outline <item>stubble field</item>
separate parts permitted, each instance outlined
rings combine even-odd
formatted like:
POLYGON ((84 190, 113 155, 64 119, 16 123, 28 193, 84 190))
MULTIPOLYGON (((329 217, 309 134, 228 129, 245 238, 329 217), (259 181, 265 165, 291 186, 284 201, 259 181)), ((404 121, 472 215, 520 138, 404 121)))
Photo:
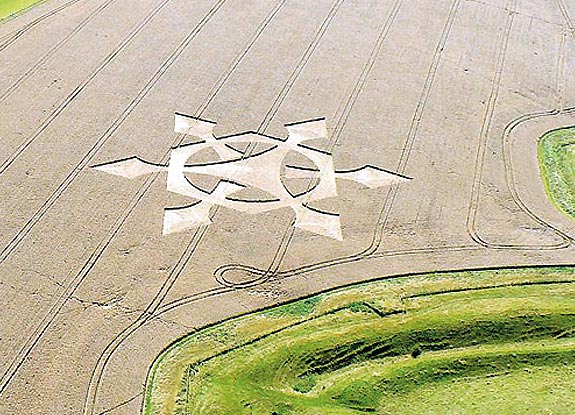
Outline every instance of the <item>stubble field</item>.
MULTIPOLYGON (((538 145, 546 132, 575 126, 575 6, 566 0, 380 0, 49 0, 0 25, 0 260, 0 414, 28 413, 133 415, 144 410, 149 369, 165 349, 196 330, 237 316, 350 284, 431 273, 521 267, 573 267, 575 223, 548 199, 539 168, 538 145), (192 149, 201 140, 215 151, 194 157, 193 166, 178 166, 172 148, 192 149), (299 186, 301 198, 273 194, 265 201, 259 191, 292 189, 293 182, 299 186), (259 145, 230 142, 248 130, 259 145), (110 172, 95 168, 123 161, 135 162, 110 172), (186 114, 189 126, 174 125, 174 113, 186 114), (286 148, 293 153, 280 160, 277 155, 286 148)), ((480 382, 456 384, 460 391, 486 390, 480 382)), ((534 286, 524 288, 540 300, 548 292, 534 286)), ((349 316, 369 321, 374 316, 361 310, 349 316)), ((511 289, 499 294, 510 299, 523 295, 511 289)), ((509 372, 520 383, 528 375, 509 372)), ((416 362, 426 362, 426 350, 416 362)), ((566 374, 549 371, 556 378, 566 374)))

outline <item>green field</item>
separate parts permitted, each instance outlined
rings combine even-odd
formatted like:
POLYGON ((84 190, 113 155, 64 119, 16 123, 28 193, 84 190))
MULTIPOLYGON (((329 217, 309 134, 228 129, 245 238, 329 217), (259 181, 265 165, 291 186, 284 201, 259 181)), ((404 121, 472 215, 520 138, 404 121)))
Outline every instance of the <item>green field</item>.
POLYGON ((47 0, 0 0, 0 21, 10 16, 18 13, 30 7, 35 4, 47 0))
POLYGON ((538 155, 542 177, 544 182, 547 194, 551 201, 560 211, 574 219, 575 219, 575 128, 567 128, 552 131, 545 134, 539 142, 538 151, 538 155))
POLYGON ((384 280, 340 289, 226 321, 188 336, 168 348, 154 363, 147 382, 144 415, 207 414, 472 414, 575 414, 575 276, 573 268, 557 268, 438 273, 384 280))

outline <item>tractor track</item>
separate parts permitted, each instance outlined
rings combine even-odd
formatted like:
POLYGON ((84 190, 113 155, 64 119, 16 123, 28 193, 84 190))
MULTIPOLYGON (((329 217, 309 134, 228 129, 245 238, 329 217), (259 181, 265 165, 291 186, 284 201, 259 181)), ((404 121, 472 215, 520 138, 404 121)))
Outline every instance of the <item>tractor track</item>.
MULTIPOLYGON (((184 268, 189 261, 207 230, 205 226, 197 230, 176 264, 170 275, 143 314, 133 323, 116 336, 103 352, 93 373, 89 386, 84 415, 93 415, 98 389, 103 376, 104 370, 113 354, 128 337, 153 317, 171 288, 180 276, 184 268)), ((329 13, 316 33, 315 37, 307 49, 270 108, 259 128, 260 132, 267 127, 273 118, 269 114, 275 114, 306 65, 322 38, 340 6, 344 0, 335 0, 329 13)), ((229 287, 217 287, 191 296, 194 301, 204 298, 216 296, 235 290, 229 287)), ((207 106, 198 109, 196 115, 200 116, 207 106)), ((211 216, 217 214, 217 205, 212 211, 211 216)), ((148 181, 155 180, 156 176, 148 181)))
MULTIPOLYGON (((283 258, 287 249, 284 238, 271 265, 266 270, 241 264, 227 264, 217 269, 215 273, 216 280, 225 286, 244 288, 258 285, 270 279, 279 279, 292 276, 299 273, 305 273, 348 263, 358 262, 364 259, 407 254, 416 250, 388 251, 378 252, 385 227, 385 221, 376 234, 370 247, 357 254, 314 263, 282 272, 278 272, 281 261, 275 258, 283 258), (237 284, 227 280, 224 274, 234 270, 249 273, 255 276, 254 280, 244 283, 237 284)), ((558 110, 553 110, 545 113, 530 114, 522 116, 508 124, 502 137, 504 143, 504 166, 507 177, 506 183, 514 203, 530 217, 543 227, 551 230, 563 238, 563 242, 554 246, 532 245, 498 244, 489 243, 478 239, 484 243, 474 240, 477 244, 485 248, 496 249, 526 250, 547 250, 564 249, 571 245, 572 238, 538 216, 523 203, 516 189, 512 169, 512 163, 509 146, 509 136, 513 129, 519 124, 535 117, 551 115, 556 115, 558 110)), ((484 121, 488 119, 490 124, 501 79, 506 51, 512 25, 516 1, 514 1, 510 8, 504 35, 501 41, 499 57, 490 99, 491 106, 487 109, 484 121)), ((445 246, 433 248, 423 248, 422 252, 431 253, 449 251, 457 251, 476 250, 478 246, 470 245, 462 245, 460 246, 445 246)), ((413 126, 417 126, 420 122, 425 100, 424 96, 430 92, 424 93, 413 120, 413 126)), ((485 142, 478 150, 478 154, 483 154, 485 142)), ((482 162, 480 167, 476 167, 476 171, 482 169, 482 162)), ((404 161, 401 165, 405 166, 408 161, 404 161)), ((397 170, 401 174, 406 173, 401 170, 397 170)), ((488 132, 484 130, 482 137, 488 132)), ((404 154, 408 147, 404 146, 404 154)), ((483 129, 488 129, 485 123, 483 129)), ((444 48, 443 44, 438 50, 444 48)), ((474 206, 472 201, 470 209, 474 206)), ((571 108, 564 111, 570 112, 571 108)))
MULTIPOLYGON (((56 202, 90 162, 95 155, 102 147, 137 105, 151 89, 173 62, 171 55, 161 66, 124 111, 108 129, 98 139, 51 195, 47 198, 40 208, 30 217, 26 223, 0 252, 0 265, 7 259, 56 202)), ((139 24, 114 52, 113 51, 97 70, 69 95, 53 113, 52 115, 43 125, 26 143, 25 147, 21 147, 21 151, 16 156, 20 154, 54 121, 99 72, 115 58, 145 26, 170 0, 161 0, 144 21, 139 24)), ((0 175, 5 171, 0 168, 0 175)), ((10 164, 5 164, 7 169, 10 164)))
MULTIPOLYGON (((541 245, 527 245, 501 244, 491 243, 485 240, 479 235, 478 228, 478 220, 479 204, 484 166, 487 147, 487 143, 501 84, 501 80, 508 48, 509 40, 515 17, 517 4, 517 0, 514 0, 509 10, 506 24, 499 48, 495 74, 492 81, 492 87, 485 111, 481 129, 479 135, 479 141, 474 171, 471 195, 467 218, 467 231, 472 240, 481 246, 493 249, 541 249, 541 245)), ((556 244, 549 247, 549 249, 555 249, 567 247, 563 241, 561 244, 556 244)))
POLYGON ((244 288, 250 288, 261 285, 270 280, 279 280, 303 274, 321 270, 340 265, 357 262, 369 259, 406 256, 412 255, 431 254, 446 252, 480 251, 484 249, 475 245, 446 245, 441 246, 373 252, 369 255, 341 257, 325 261, 307 264, 303 266, 270 274, 267 270, 240 264, 231 264, 220 267, 216 272, 218 279, 222 279, 221 275, 230 270, 241 270, 260 277, 255 283, 237 284, 223 284, 237 289, 244 288))
POLYGON ((564 0, 556 0, 556 3, 560 11, 565 23, 567 29, 575 39, 575 25, 568 11, 564 0))
MULTIPOLYGON (((117 57, 148 24, 171 0, 160 0, 144 19, 137 24, 114 50, 99 64, 97 68, 93 71, 62 101, 58 105, 45 120, 41 123, 40 127, 21 144, 0 166, 0 176, 6 172, 7 170, 29 147, 66 109, 110 63, 117 57)), ((4 261, 4 250, 0 256, 0 262, 4 261)))
MULTIPOLYGON (((98 259, 105 248, 99 249, 103 246, 102 242, 89 258, 80 271, 65 288, 63 293, 57 299, 34 332, 27 340, 0 379, 0 395, 1 395, 48 328, 57 316, 65 304, 81 284, 98 259)), ((137 97, 117 121, 122 120, 122 122, 133 109, 135 103, 140 101, 144 97, 184 50, 191 41, 202 29, 227 0, 218 0, 206 15, 200 21, 164 63, 137 97)), ((81 171, 83 167, 75 169, 64 183, 59 187, 60 193, 55 197, 56 193, 46 202, 52 201, 50 205, 44 204, 42 216, 61 194, 69 184, 81 171)), ((107 132, 115 131, 120 125, 116 122, 107 132)), ((161 0, 160 7, 166 4, 169 0, 161 0)), ((112 237, 118 232, 120 226, 117 226, 112 237)), ((38 216, 34 224, 38 222, 41 216, 38 216)), ((90 161, 86 158, 85 165, 90 161)), ((100 147, 92 147, 99 149, 100 147)))
POLYGON ((91 20, 102 12, 111 4, 118 0, 108 0, 96 9, 90 13, 69 33, 55 45, 45 54, 39 59, 2 93, 0 95, 0 103, 6 100, 13 93, 43 65, 63 46, 83 29, 87 25, 91 22, 91 20))
POLYGON ((504 168, 506 175, 506 181, 508 190, 511 195, 514 202, 525 213, 533 220, 543 227, 550 230, 561 237, 566 245, 570 245, 574 242, 574 238, 559 229, 539 216, 523 202, 517 189, 516 181, 514 176, 512 152, 512 143, 510 138, 513 130, 522 124, 539 118, 552 117, 567 114, 575 114, 575 107, 563 110, 553 109, 551 110, 528 114, 518 117, 507 125, 502 136, 502 143, 504 159, 504 168))
MULTIPOLYGON (((408 159, 414 144, 425 107, 432 88, 437 70, 457 13, 461 4, 461 0, 455 0, 450 9, 426 77, 423 89, 417 105, 401 155, 398 166, 394 171, 401 175, 405 176, 408 159)), ((274 262, 265 270, 239 264, 227 264, 215 270, 215 277, 217 281, 226 286, 233 286, 244 287, 258 285, 275 276, 293 275, 294 270, 278 273, 279 268, 293 236, 293 230, 288 228, 274 257, 274 262), (239 270, 251 272, 257 277, 252 281, 240 284, 235 284, 225 279, 225 273, 233 270, 239 270)), ((373 255, 379 249, 393 200, 398 191, 398 185, 392 184, 385 200, 383 209, 375 228, 374 236, 369 246, 359 253, 310 264, 296 269, 300 272, 305 272, 347 263, 360 261, 373 255)), ((361 79, 358 83, 356 96, 350 97, 350 106, 346 109, 350 113, 357 98, 363 86, 361 79)), ((348 114, 342 118, 344 124, 340 126, 340 134, 350 114, 348 114)), ((369 61, 366 67, 366 77, 373 63, 369 61)), ((376 55, 382 44, 377 44, 374 51, 376 55)), ((397 11, 396 9, 389 16, 391 20, 397 11)), ((384 25, 383 34, 388 29, 384 25)))
MULTIPOLYGON (((126 339, 140 328, 158 319, 163 315, 178 308, 191 305, 197 302, 218 297, 237 290, 230 287, 221 287, 204 291, 179 300, 174 301, 165 305, 160 308, 148 319, 127 333, 126 339)), ((414 277, 429 275, 430 271, 424 271, 412 273, 401 273, 369 279, 364 281, 348 283, 337 287, 324 289, 297 299, 299 300, 320 295, 338 290, 356 286, 360 284, 373 283, 380 281, 414 277)), ((558 267, 556 264, 539 264, 541 265, 523 266, 483 267, 467 268, 457 268, 441 271, 440 274, 464 272, 475 272, 520 269, 525 271, 558 267)), ((292 302, 292 300, 282 302, 258 309, 246 312, 216 321, 204 326, 198 327, 197 330, 205 329, 216 325, 233 318, 239 318, 243 316, 251 314, 255 311, 260 312, 270 309, 292 302)), ((505 284, 485 286, 481 289, 488 289, 519 286, 527 286, 534 285, 574 283, 574 280, 563 281, 561 280, 552 280, 541 282, 529 282, 514 284, 505 284)), ((472 250, 480 250, 485 248, 475 246, 468 249, 472 250)), ((561 267, 575 267, 575 264, 562 264, 561 267)), ((435 292, 428 295, 440 295, 448 292, 435 292)), ((151 365, 145 378, 148 379, 152 367, 151 365)), ((413 250, 412 254, 418 254, 422 250, 413 250)), ((142 413, 143 405, 143 400, 142 398, 140 414, 142 413)), ((290 276, 299 276, 302 274, 298 273, 290 276)), ((144 392, 140 391, 138 396, 142 396, 144 392)), ((171 346, 170 343, 164 350, 171 346)), ((461 291, 472 291, 463 289, 461 291)))
MULTIPOLYGON (((153 310, 152 314, 148 316, 144 314, 137 320, 116 336, 100 356, 98 363, 94 370, 92 378, 90 382, 84 415, 93 415, 98 389, 103 377, 104 370, 113 354, 129 337, 133 333, 161 312, 162 314, 174 308, 192 303, 202 299, 215 297, 237 289, 234 287, 221 286, 192 295, 166 306, 153 310)), ((184 267, 178 266, 183 262, 180 260, 184 259, 184 264, 188 262, 194 252, 187 249, 177 262, 178 273, 170 284, 169 289, 173 285, 184 267)), ((257 285, 263 285, 268 279, 267 277, 259 281, 257 285)), ((187 246, 192 246, 197 234, 197 231, 192 239, 192 243, 187 246)), ((456 0, 456 4, 459 4, 459 0, 456 0)))
MULTIPOLYGON (((0 38, 0 52, 4 51, 4 50, 10 46, 32 29, 43 21, 53 16, 58 14, 69 7, 81 1, 86 1, 84 0, 71 0, 56 8, 47 12, 30 22, 26 24, 21 28, 10 34, 8 34, 0 38)), ((1 25, 9 20, 2 20, 0 23, 1 25)))
MULTIPOLYGON (((207 226, 197 230, 160 290, 137 320, 115 337, 100 357, 91 377, 84 415, 93 415, 99 386, 106 366, 114 353, 133 333, 158 317, 174 309, 240 289, 264 284, 271 278, 287 278, 344 263, 354 262, 372 258, 427 254, 449 251, 479 251, 486 248, 519 250, 534 249, 560 249, 570 245, 571 238, 566 235, 567 242, 548 248, 544 246, 492 244, 471 236, 478 245, 462 245, 378 252, 386 225, 397 191, 391 188, 377 224, 371 246, 358 254, 312 264, 282 272, 277 272, 293 237, 293 229, 287 228, 269 269, 263 270, 238 264, 227 265, 217 270, 217 274, 230 268, 245 270, 259 277, 253 285, 239 286, 221 286, 161 305, 167 294, 180 276, 206 233, 207 226)), ((7 381, 3 377, 0 381, 0 395, 68 300, 88 275, 121 228, 159 176, 154 174, 138 191, 106 237, 92 253, 89 259, 41 323, 30 346, 17 365, 7 381)), ((156 80, 146 86, 126 111, 105 133, 106 138, 98 142, 36 214, 33 222, 22 230, 22 236, 9 252, 1 251, 0 263, 5 260, 59 198, 150 90, 169 67, 170 63, 156 80)), ((430 71, 402 152, 398 172, 405 172, 421 119, 449 32, 461 0, 454 1, 448 20, 449 30, 442 37, 443 45, 438 45, 430 71)), ((488 132, 493 114, 505 58, 505 53, 512 24, 514 12, 510 12, 504 36, 502 40, 503 53, 500 53, 490 101, 482 130, 475 175, 479 177, 477 195, 473 192, 471 207, 476 196, 475 211, 472 222, 473 230, 476 235, 476 223, 484 155, 488 132)), ((561 235, 561 231, 539 218, 525 206, 515 188, 510 151, 509 135, 520 123, 539 117, 557 115, 557 109, 549 112, 525 115, 509 123, 502 137, 504 144, 504 160, 508 187, 515 203, 541 225, 561 235)), ((308 60, 303 65, 296 67, 297 75, 292 75, 274 102, 258 130, 264 131, 271 122, 308 60)), ((218 81, 197 113, 203 113, 251 48, 250 44, 236 59, 227 74, 218 81)), ((348 111, 346 107, 338 123, 336 141, 344 127, 353 106, 348 111)), ((273 18, 286 0, 281 0, 269 19, 273 18)), ((179 136, 173 141, 176 145, 182 142, 183 137, 179 136)), ((65 4, 70 5, 81 0, 74 0, 65 4)), ((251 42, 256 41, 264 27, 251 42)), ((356 99, 364 85, 357 90, 356 99)), ((219 0, 220 6, 228 0, 219 0)), ((315 47, 309 53, 307 60, 313 53, 315 47)), ((571 113, 573 108, 563 111, 571 113)), ((403 0, 396 0, 396 6, 403 0)), ((218 211, 215 207, 212 217, 218 211)), ((405 275, 386 277, 397 278, 405 275)), ((560 5, 564 0, 556 0, 560 5)))
POLYGON ((559 51, 556 64, 555 85, 554 85, 557 92, 557 108, 561 111, 565 108, 565 100, 564 93, 566 85, 565 66, 565 55, 567 43, 568 33, 567 31, 563 31, 563 33, 559 33, 560 37, 559 51))
MULTIPOLYGON (((366 63, 341 113, 337 119, 334 131, 328 141, 327 152, 332 152, 336 144, 340 141, 342 133, 356 103, 367 81, 367 77, 373 68, 389 32, 394 22, 404 0, 396 0, 382 25, 377 38, 366 63)), ((278 273, 279 268, 293 238, 295 230, 292 226, 288 226, 284 232, 279 246, 276 250, 271 263, 264 272, 259 271, 253 275, 258 277, 251 281, 239 284, 228 281, 225 277, 225 273, 232 270, 247 270, 239 264, 229 264, 219 268, 215 271, 214 275, 216 279, 221 285, 230 287, 243 288, 251 286, 259 285, 278 273)), ((262 124, 262 132, 267 128, 267 124, 262 124)))
MULTIPOLYGON (((518 194, 513 176, 509 137, 514 128, 522 123, 538 117, 556 115, 562 111, 555 109, 550 111, 523 115, 508 123, 502 135, 502 141, 504 165, 507 186, 512 200, 519 209, 541 226, 552 231, 561 238, 561 242, 547 245, 537 244, 510 244, 489 242, 480 236, 478 230, 478 218, 480 191, 488 136, 498 95, 510 33, 513 24, 515 5, 510 12, 501 45, 498 59, 496 75, 493 80, 492 92, 488 103, 480 136, 480 141, 477 154, 471 200, 469 207, 467 223, 468 233, 473 240, 480 245, 492 249, 523 250, 545 250, 564 249, 570 246, 572 242, 572 238, 538 216, 525 205, 518 194)), ((559 56, 558 65, 562 64, 562 60, 559 56)))

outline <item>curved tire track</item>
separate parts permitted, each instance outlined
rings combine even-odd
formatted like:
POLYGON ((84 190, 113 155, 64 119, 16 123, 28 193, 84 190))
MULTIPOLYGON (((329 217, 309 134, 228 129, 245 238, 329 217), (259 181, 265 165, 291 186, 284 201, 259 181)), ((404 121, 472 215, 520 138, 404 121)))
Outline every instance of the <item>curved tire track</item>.
POLYGON ((561 237, 567 246, 574 242, 573 238, 539 216, 523 202, 518 191, 514 174, 512 153, 511 148, 512 146, 510 137, 514 129, 518 127, 522 124, 540 118, 552 117, 564 114, 575 114, 575 106, 562 111, 555 109, 541 112, 526 114, 515 119, 507 125, 502 136, 502 141, 504 160, 504 168, 506 175, 506 181, 508 190, 515 204, 521 208, 521 210, 542 227, 548 229, 561 237))
MULTIPOLYGON (((101 354, 97 364, 93 371, 85 404, 84 415, 94 415, 98 390, 102 379, 105 368, 113 354, 122 343, 134 332, 152 318, 169 291, 180 276, 183 270, 207 231, 207 227, 203 226, 196 231, 169 276, 164 282, 161 288, 151 301, 144 312, 129 326, 116 335, 101 354)), ((344 0, 335 0, 327 16, 322 23, 314 38, 273 103, 260 127, 265 125, 272 119, 268 115, 277 110, 307 63, 324 35, 327 29, 344 0)), ((223 287, 218 287, 196 294, 194 298, 199 299, 208 296, 218 296, 233 289, 223 287)), ((131 210, 127 213, 127 217, 153 182, 159 175, 149 179, 150 185, 141 189, 141 196, 136 199, 131 210)), ((243 52, 237 60, 233 67, 237 67, 247 52, 243 52)), ((197 111, 201 113, 208 106, 204 105, 197 111)), ((212 212, 211 217, 217 213, 217 206, 212 212)), ((258 40, 259 34, 252 41, 258 40)))
MULTIPOLYGON (((515 186, 510 180, 514 180, 513 173, 510 168, 509 150, 506 138, 517 125, 534 117, 530 114, 522 116, 507 125, 503 133, 504 147, 504 166, 506 174, 507 185, 513 201, 519 209, 542 226, 552 231, 561 238, 562 242, 547 245, 494 243, 488 241, 479 235, 478 228, 478 216, 480 195, 488 135, 499 91, 510 34, 513 24, 517 0, 509 13, 505 30, 500 47, 496 72, 493 82, 491 94, 488 102, 480 135, 480 141, 477 154, 471 198, 468 212, 467 225, 467 230, 472 240, 484 247, 492 249, 539 250, 565 249, 571 244, 571 238, 548 223, 539 218, 523 204, 516 191, 515 186)), ((559 110, 553 110, 548 114, 552 115, 559 110)))
MULTIPOLYGON (((395 171, 400 174, 405 175, 408 160, 416 138, 426 104, 432 88, 437 70, 457 14, 461 4, 461 0, 454 0, 449 11, 440 39, 436 47, 413 118, 409 128, 407 138, 404 144, 398 166, 395 171)), ((310 264, 296 269, 300 271, 325 268, 341 264, 360 261, 375 254, 379 248, 387 222, 394 200, 399 188, 397 185, 392 185, 385 199, 384 205, 375 228, 375 232, 370 245, 358 253, 310 264)), ((285 237, 279 249, 285 251, 277 253, 273 263, 265 270, 240 264, 229 264, 219 268, 215 273, 216 280, 225 285, 231 285, 225 281, 224 273, 234 269, 254 273, 256 279, 252 282, 256 285, 267 279, 277 276, 292 275, 295 269, 280 273, 276 272, 279 268, 288 245, 284 241, 291 240, 291 236, 285 237)), ((242 287, 247 285, 241 283, 242 287)))

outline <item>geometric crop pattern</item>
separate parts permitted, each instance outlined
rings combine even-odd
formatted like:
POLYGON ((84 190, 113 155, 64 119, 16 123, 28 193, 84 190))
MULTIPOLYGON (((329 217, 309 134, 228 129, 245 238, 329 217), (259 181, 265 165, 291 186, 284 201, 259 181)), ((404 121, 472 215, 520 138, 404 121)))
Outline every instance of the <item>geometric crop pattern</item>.
POLYGON ((215 123, 176 112, 174 132, 193 136, 201 141, 172 149, 168 165, 150 163, 135 156, 99 165, 92 168, 111 174, 131 179, 144 175, 167 171, 167 190, 195 200, 191 205, 164 209, 163 235, 173 233, 211 224, 210 210, 215 205, 249 214, 256 214, 288 207, 295 212, 294 227, 338 240, 343 240, 339 215, 318 210, 308 206, 311 202, 338 196, 336 180, 351 180, 371 188, 386 186, 410 179, 373 166, 368 166, 346 171, 335 171, 333 155, 304 145, 306 141, 328 137, 325 119, 320 119, 284 125, 288 133, 286 140, 251 131, 224 137, 216 138, 213 133, 215 123), (213 149, 217 154, 220 160, 208 163, 189 163, 190 158, 206 149, 213 149), (288 179, 308 179, 310 184, 302 193, 294 194, 285 184, 281 177, 288 179), (208 191, 193 182, 190 175, 209 175, 218 179, 217 185, 208 191), (271 197, 258 200, 247 200, 233 195, 249 187, 260 190, 271 197), (293 151, 307 159, 314 167, 302 167, 285 164, 286 155, 293 151), (256 149, 258 145, 266 148, 258 152, 246 148, 256 149))

